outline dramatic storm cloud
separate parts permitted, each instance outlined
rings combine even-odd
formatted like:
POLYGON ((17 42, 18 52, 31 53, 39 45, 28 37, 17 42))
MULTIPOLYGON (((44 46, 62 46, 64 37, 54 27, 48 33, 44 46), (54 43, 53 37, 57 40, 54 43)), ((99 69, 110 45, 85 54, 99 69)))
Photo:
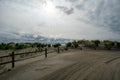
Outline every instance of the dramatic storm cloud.
POLYGON ((33 37, 41 36, 57 38, 77 39, 101 39, 101 40, 105 39, 120 40, 120 4, 119 6, 120 2, 119 0, 0 0, 0 38, 21 39, 23 35, 27 34, 31 34, 35 36, 33 37))

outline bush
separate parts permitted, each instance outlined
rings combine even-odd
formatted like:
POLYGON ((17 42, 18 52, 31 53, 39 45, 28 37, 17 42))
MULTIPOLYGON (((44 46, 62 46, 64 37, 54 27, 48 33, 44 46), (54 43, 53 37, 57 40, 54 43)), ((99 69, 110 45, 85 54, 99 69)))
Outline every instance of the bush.
POLYGON ((66 42, 66 47, 71 47, 72 45, 71 41, 70 43, 69 41, 67 44, 66 42))
POLYGON ((55 48, 61 46, 61 44, 59 43, 57 43, 52 46, 55 47, 55 48))
POLYGON ((6 50, 13 49, 13 46, 9 44, 2 43, 1 45, 0 43, 0 49, 2 50, 6 50))
POLYGON ((95 45, 95 47, 99 47, 100 41, 98 40, 92 40, 91 43, 92 41, 95 45))
POLYGON ((114 43, 113 42, 108 40, 104 40, 103 42, 106 49, 107 48, 108 50, 112 50, 111 49, 114 45, 114 43))
POLYGON ((14 48, 14 49, 19 50, 17 49, 22 49, 27 48, 27 46, 23 44, 19 44, 17 43, 14 48))
POLYGON ((39 46, 38 51, 42 52, 44 50, 42 49, 44 48, 40 47, 39 46))
POLYGON ((78 46, 78 43, 75 41, 73 42, 72 43, 75 48, 79 47, 78 46))
POLYGON ((120 48, 120 42, 117 42, 116 46, 119 48, 120 48))
POLYGON ((51 47, 51 44, 47 44, 48 47, 51 47))

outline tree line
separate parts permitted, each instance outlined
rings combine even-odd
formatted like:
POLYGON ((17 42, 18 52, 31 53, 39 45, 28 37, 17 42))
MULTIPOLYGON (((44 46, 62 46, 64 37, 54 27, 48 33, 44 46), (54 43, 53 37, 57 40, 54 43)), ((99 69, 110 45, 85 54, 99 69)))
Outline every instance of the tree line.
POLYGON ((40 50, 41 50, 46 47, 53 47, 51 46, 56 47, 61 46, 61 44, 59 43, 54 44, 50 44, 38 43, 0 43, 0 50, 17 50, 21 49, 30 48, 31 47, 32 48, 36 47, 40 50))
POLYGON ((120 49, 120 42, 116 41, 104 40, 103 41, 97 40, 77 40, 79 41, 74 40, 73 42, 69 42, 65 45, 68 47, 72 47, 76 48, 80 46, 91 48, 92 48, 96 49, 101 47, 102 48, 110 50, 113 48, 116 49, 120 49))
MULTIPOLYGON (((76 48, 82 46, 82 47, 86 47, 96 49, 101 47, 105 49, 111 50, 112 48, 119 49, 120 49, 120 42, 116 41, 104 40, 103 41, 97 40, 78 40, 76 41, 75 39, 74 41, 66 43, 65 45, 65 49, 70 48, 68 47, 76 48)), ((0 43, 0 50, 16 50, 28 48, 33 47, 31 48, 36 47, 38 48, 38 50, 42 51, 43 48, 48 47, 56 47, 54 48, 61 46, 61 44, 60 43, 52 44, 38 43, 0 43)))

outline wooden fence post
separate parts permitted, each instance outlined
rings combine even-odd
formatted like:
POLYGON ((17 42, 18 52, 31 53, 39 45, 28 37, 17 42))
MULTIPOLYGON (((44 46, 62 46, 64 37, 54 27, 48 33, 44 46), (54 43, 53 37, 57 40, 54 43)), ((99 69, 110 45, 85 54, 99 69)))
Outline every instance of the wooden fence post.
POLYGON ((58 45, 58 53, 60 53, 60 50, 58 45))
POLYGON ((12 53, 12 68, 14 68, 15 64, 15 56, 14 58, 15 54, 14 56, 14 50, 12 53))
POLYGON ((48 55, 47 51, 47 48, 45 48, 45 58, 47 58, 47 53, 48 55))

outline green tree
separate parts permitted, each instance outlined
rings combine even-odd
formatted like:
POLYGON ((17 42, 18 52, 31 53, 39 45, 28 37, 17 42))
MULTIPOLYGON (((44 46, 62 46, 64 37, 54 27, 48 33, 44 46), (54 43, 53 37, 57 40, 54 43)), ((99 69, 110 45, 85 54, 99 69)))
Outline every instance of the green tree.
POLYGON ((61 44, 59 43, 57 43, 52 46, 55 47, 55 48, 61 46, 61 44))
POLYGON ((120 48, 120 42, 117 42, 116 44, 117 48, 120 48))
POLYGON ((112 50, 111 49, 114 45, 114 43, 113 42, 108 40, 104 40, 103 42, 106 49, 107 48, 108 50, 112 50))
POLYGON ((96 45, 94 46, 99 47, 100 41, 101 40, 92 40, 92 42, 96 45))
POLYGON ((67 44, 66 42, 66 47, 71 47, 72 45, 71 41, 70 43, 69 41, 67 44))
POLYGON ((0 49, 2 50, 6 50, 13 49, 13 46, 9 44, 5 43, 7 44, 3 43, 1 44, 0 45, 0 49))
POLYGON ((19 50, 17 49, 22 49, 27 48, 27 46, 21 43, 20 45, 20 43, 16 43, 14 49, 19 50))
POLYGON ((95 50, 98 46, 99 48, 100 40, 93 40, 90 42, 94 43, 92 44, 92 48, 93 46, 95 50))
POLYGON ((75 49, 76 47, 77 49, 78 45, 77 41, 73 41, 72 44, 75 49))
POLYGON ((47 44, 48 47, 51 47, 51 44, 47 44))

